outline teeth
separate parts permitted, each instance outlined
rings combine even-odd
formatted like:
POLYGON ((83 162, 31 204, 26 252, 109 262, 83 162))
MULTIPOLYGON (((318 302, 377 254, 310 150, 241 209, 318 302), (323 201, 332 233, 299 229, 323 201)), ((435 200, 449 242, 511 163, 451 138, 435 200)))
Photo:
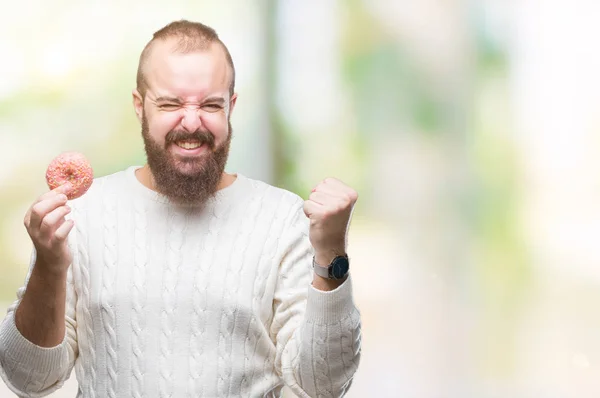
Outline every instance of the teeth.
POLYGON ((187 149, 193 149, 197 148, 201 146, 201 144, 197 142, 176 142, 176 146, 177 145, 182 148, 187 149))

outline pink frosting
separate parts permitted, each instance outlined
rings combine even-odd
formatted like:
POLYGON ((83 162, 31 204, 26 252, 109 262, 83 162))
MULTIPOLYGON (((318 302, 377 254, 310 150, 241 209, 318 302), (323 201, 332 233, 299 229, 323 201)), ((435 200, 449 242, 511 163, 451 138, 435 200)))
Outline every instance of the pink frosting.
POLYGON ((73 188, 67 193, 68 200, 74 199, 83 195, 90 187, 93 181, 93 170, 89 162, 81 153, 75 152, 65 152, 53 159, 49 165, 46 172, 46 180, 49 187, 52 190, 70 181, 73 188))

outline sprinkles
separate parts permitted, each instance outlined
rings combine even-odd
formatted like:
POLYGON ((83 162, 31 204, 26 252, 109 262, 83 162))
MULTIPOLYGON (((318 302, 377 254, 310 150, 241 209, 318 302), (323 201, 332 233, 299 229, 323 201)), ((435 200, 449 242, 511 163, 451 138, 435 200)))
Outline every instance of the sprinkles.
POLYGON ((93 181, 93 169, 85 156, 77 152, 65 152, 53 159, 49 165, 46 172, 46 180, 49 188, 52 190, 68 182, 72 185, 72 189, 66 193, 69 200, 80 197, 89 189, 93 181))

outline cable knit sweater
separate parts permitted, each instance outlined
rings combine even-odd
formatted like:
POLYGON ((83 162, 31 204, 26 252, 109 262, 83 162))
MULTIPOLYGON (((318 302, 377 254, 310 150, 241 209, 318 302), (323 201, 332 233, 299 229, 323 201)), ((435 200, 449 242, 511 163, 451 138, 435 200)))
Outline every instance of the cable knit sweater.
MULTIPOLYGON (((15 327, 14 313, 26 288, 28 277, 0 327, 0 374, 11 390, 21 396, 42 397, 60 388, 74 367, 81 397, 274 397, 280 395, 284 382, 300 397, 342 396, 350 385, 360 357, 360 315, 353 302, 350 277, 335 291, 323 292, 312 287, 312 249, 308 237, 308 221, 302 210, 303 201, 297 195, 239 174, 235 182, 212 198, 203 210, 173 206, 161 195, 144 187, 135 177, 135 167, 95 180, 87 194, 70 202, 75 226, 68 238, 73 260, 68 272, 65 340, 56 347, 42 348, 26 340, 15 327)), ((35 263, 35 251, 30 262, 35 263)))

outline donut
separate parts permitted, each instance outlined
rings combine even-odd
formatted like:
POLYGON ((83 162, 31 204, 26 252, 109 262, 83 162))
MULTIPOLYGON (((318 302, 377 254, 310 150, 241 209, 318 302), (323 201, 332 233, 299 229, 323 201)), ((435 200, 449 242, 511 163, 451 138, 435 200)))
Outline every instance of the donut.
POLYGON ((72 184, 73 188, 67 194, 68 199, 72 200, 81 196, 89 189, 93 181, 93 169, 85 156, 77 152, 64 152, 52 160, 49 165, 46 172, 46 180, 49 188, 52 190, 68 182, 72 184))

